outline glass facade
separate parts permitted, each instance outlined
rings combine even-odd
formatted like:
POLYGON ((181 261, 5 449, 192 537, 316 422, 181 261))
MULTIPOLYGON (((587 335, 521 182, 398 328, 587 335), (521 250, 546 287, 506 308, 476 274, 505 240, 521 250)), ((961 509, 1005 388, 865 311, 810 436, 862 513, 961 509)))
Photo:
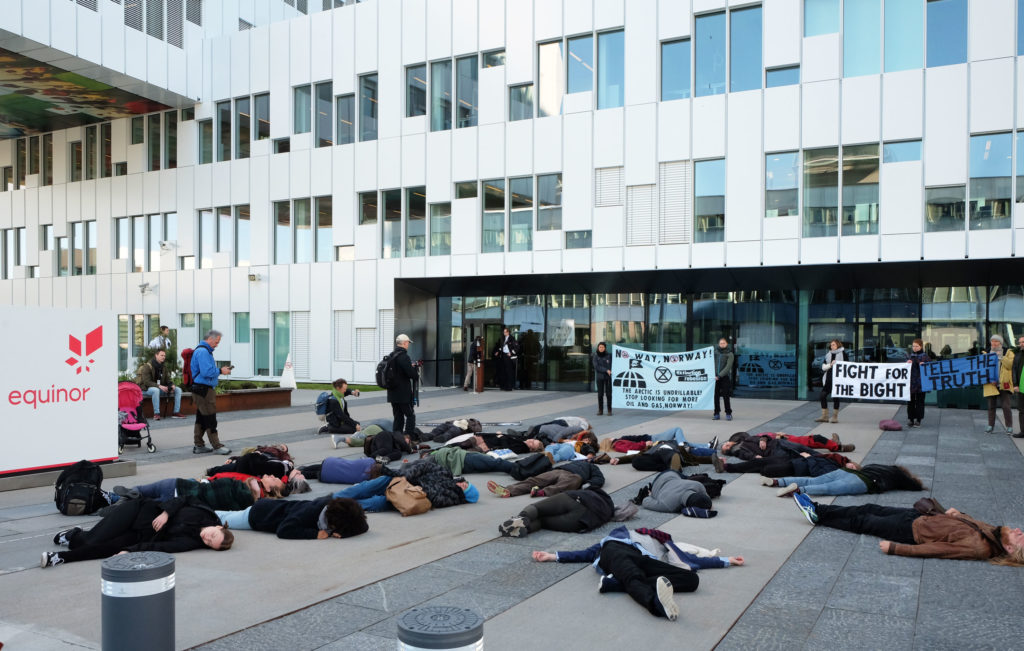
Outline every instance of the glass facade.
POLYGON ((509 88, 509 121, 515 121, 533 118, 533 84, 524 84, 526 85, 513 86, 509 88))
POLYGON ((804 0, 804 37, 835 33, 839 32, 839 0, 804 0))
POLYGON ((509 251, 532 251, 533 213, 533 177, 509 178, 509 251))
POLYGON ((538 46, 538 68, 537 117, 560 115, 562 108, 563 90, 565 86, 565 63, 563 57, 563 45, 562 40, 550 43, 545 43, 538 46))
POLYGON ((431 131, 451 130, 452 126, 452 65, 450 60, 444 60, 431 63, 430 78, 430 94, 431 98, 430 115, 431 131))
POLYGON ((456 128, 477 126, 478 114, 478 75, 479 71, 477 55, 456 59, 456 91, 457 95, 456 112, 456 128))
POLYGON ((425 63, 420 65, 406 67, 406 117, 413 117, 426 115, 427 76, 425 63))
POLYGON ((694 163, 694 242, 719 242, 724 240, 725 205, 725 159, 706 160, 694 163))
POLYGON ((799 84, 800 80, 800 66, 788 66, 786 67, 778 68, 765 71, 765 82, 766 88, 778 87, 799 84))
POLYGON ((725 12, 696 17, 695 54, 695 93, 697 97, 721 94, 725 93, 726 66, 725 12))
POLYGON ((482 181, 484 196, 482 211, 482 244, 481 253, 503 252, 505 248, 505 182, 501 179, 482 181))
POLYGON ((885 72, 923 68, 924 38, 924 3, 920 0, 885 0, 884 5, 884 49, 885 53, 884 66, 885 72))
POLYGON ((803 155, 803 237, 835 236, 837 232, 838 212, 838 149, 833 147, 814 150, 804 150, 803 155))
POLYGON ((369 141, 377 139, 377 74, 369 74, 360 77, 360 112, 359 119, 360 141, 369 141))
POLYGON ((405 257, 420 257, 426 255, 426 187, 414 187, 406 190, 406 224, 405 257))
POLYGON ((766 176, 765 183, 766 190, 765 211, 765 217, 798 216, 799 182, 799 156, 797 152, 766 154, 765 161, 766 176))
POLYGON ((383 233, 381 258, 394 258, 401 257, 402 245, 402 189, 381 191, 381 198, 383 206, 382 215, 383 233))
POLYGON ((589 35, 568 39, 567 80, 567 93, 585 92, 593 90, 594 76, 594 50, 593 37, 589 35))
POLYGON ((843 2, 843 77, 852 77, 879 73, 881 64, 881 0, 856 0, 856 2, 843 2))
POLYGON ((598 60, 597 81, 598 87, 597 108, 601 109, 619 107, 623 106, 625 77, 624 62, 624 32, 620 30, 611 32, 599 33, 598 38, 598 60))
POLYGON ((970 230, 981 230, 1010 228, 1012 211, 1011 176, 1013 172, 1011 164, 1012 141, 1010 132, 972 136, 970 140, 970 174, 969 197, 970 230))
POLYGON ((730 92, 737 92, 762 88, 762 10, 760 6, 735 10, 730 12, 730 92))
POLYGON ((967 27, 968 21, 967 0, 927 0, 927 67, 936 67, 964 63, 967 59, 967 27))
POLYGON ((691 94, 690 85, 690 70, 691 62, 690 39, 684 39, 661 44, 661 101, 690 98, 691 94))
POLYGON ((878 234, 879 206, 879 146, 875 143, 869 145, 843 146, 843 188, 842 235, 878 234))

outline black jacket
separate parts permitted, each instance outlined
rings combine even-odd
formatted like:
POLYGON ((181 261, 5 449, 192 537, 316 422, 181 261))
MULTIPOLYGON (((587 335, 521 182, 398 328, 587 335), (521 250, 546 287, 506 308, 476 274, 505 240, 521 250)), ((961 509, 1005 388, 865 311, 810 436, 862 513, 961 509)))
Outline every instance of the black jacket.
POLYGON ((1024 370, 1024 348, 1016 348, 1012 367, 1012 377, 1011 379, 1013 387, 1019 387, 1021 375, 1024 370))
POLYGON ((163 502, 147 499, 140 500, 139 510, 133 528, 141 534, 140 538, 149 540, 126 547, 124 551, 161 551, 169 553, 183 552, 204 547, 205 545, 200 536, 200 532, 204 527, 221 525, 220 521, 213 510, 196 498, 190 496, 174 498, 163 502), (162 511, 166 511, 169 517, 167 522, 158 533, 152 530, 152 520, 162 511))
POLYGON ((516 358, 519 354, 519 345, 514 338, 510 334, 507 338, 503 335, 494 347, 492 354, 493 357, 500 357, 503 353, 503 349, 506 344, 508 345, 509 353, 509 358, 516 358))
MULTIPOLYGON (((332 395, 330 395, 327 402, 327 410, 326 419, 329 426, 335 428, 339 428, 344 424, 354 429, 359 423, 350 417, 347 405, 340 402, 332 395)), ((345 390, 345 397, 352 395, 353 391, 350 388, 345 390)))
POLYGON ((578 475, 583 479, 583 483, 595 488, 602 488, 605 483, 605 478, 602 472, 598 466, 586 460, 573 460, 557 467, 557 469, 568 471, 578 475))
POLYGON ((382 431, 366 441, 364 445, 364 454, 369 457, 388 456, 397 451, 403 454, 407 454, 412 451, 403 434, 399 432, 382 431))
POLYGON ((433 508, 443 508, 466 503, 465 493, 455 481, 451 472, 430 459, 423 459, 405 465, 393 474, 397 476, 403 476, 412 484, 423 488, 433 508))
POLYGON ((419 377, 412 365, 411 360, 406 349, 397 346, 390 355, 389 362, 393 370, 393 380, 387 391, 387 403, 405 404, 413 402, 413 382, 419 377))
POLYGON ((564 493, 577 501, 587 509, 588 514, 581 518, 581 525, 585 527, 584 531, 590 531, 610 521, 614 514, 615 507, 612 498, 600 488, 592 486, 586 489, 568 491, 564 493))
POLYGON ((318 523, 320 513, 332 498, 331 494, 311 501, 297 500, 258 499, 249 511, 249 524, 253 530, 274 533, 281 539, 316 539, 319 529, 318 523))

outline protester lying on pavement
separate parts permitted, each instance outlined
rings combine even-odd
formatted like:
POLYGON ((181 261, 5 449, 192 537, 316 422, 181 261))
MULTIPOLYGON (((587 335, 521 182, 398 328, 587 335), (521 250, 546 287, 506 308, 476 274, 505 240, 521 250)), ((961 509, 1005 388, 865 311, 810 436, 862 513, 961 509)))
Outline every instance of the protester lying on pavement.
POLYGON ((631 518, 637 511, 637 506, 631 503, 617 508, 609 495, 600 488, 591 487, 581 490, 571 490, 528 505, 517 515, 499 524, 499 533, 505 537, 523 537, 542 529, 578 533, 587 532, 612 520, 621 521, 631 518))
POLYGON ((575 460, 564 464, 554 469, 506 486, 502 486, 493 481, 487 481, 488 490, 499 497, 513 497, 528 494, 532 497, 545 497, 555 495, 567 491, 581 488, 584 483, 599 488, 604 486, 605 478, 599 467, 587 460, 575 460))
POLYGON ((312 501, 259 499, 251 507, 241 510, 217 510, 216 514, 223 524, 235 530, 251 530, 274 533, 281 539, 325 539, 329 537, 346 538, 362 534, 369 529, 363 508, 353 499, 325 496, 312 501))
POLYGON ((924 490, 921 480, 903 466, 870 464, 857 469, 841 468, 817 477, 781 477, 776 479, 762 478, 762 484, 766 486, 781 487, 776 493, 778 497, 785 497, 797 492, 813 495, 855 495, 869 493, 875 494, 895 490, 906 490, 917 491, 924 490))

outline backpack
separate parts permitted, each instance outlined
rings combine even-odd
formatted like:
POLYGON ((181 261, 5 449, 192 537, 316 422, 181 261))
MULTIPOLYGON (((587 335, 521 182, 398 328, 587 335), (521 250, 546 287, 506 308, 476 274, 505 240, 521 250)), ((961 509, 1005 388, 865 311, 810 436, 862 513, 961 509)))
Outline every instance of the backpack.
POLYGON ((191 362, 194 351, 192 348, 186 348, 181 351, 180 355, 183 361, 182 374, 182 386, 185 391, 191 391, 191 386, 193 382, 193 379, 191 367, 191 362))
POLYGON ((721 496, 722 488, 725 484, 725 480, 710 477, 706 472, 692 475, 682 475, 684 479, 696 481, 703 485, 710 498, 717 498, 721 496))
POLYGON ((387 389, 391 387, 394 381, 394 370, 391 362, 390 355, 385 355, 380 362, 376 365, 375 378, 376 384, 381 388, 387 389))
POLYGON ((328 410, 328 401, 331 396, 330 392, 325 391, 319 394, 314 405, 316 415, 326 415, 328 410))
POLYGON ((100 487, 103 479, 102 468, 97 464, 86 460, 82 460, 62 470, 55 483, 55 505, 63 515, 88 515, 109 504, 100 487))

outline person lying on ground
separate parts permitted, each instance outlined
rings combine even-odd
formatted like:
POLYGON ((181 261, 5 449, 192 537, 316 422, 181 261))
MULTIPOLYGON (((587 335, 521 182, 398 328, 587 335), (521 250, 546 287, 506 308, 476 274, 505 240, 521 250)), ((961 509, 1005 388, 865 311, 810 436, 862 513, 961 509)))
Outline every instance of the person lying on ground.
POLYGON ((363 447, 367 438, 371 438, 382 431, 389 431, 393 424, 392 421, 384 419, 378 419, 371 421, 361 423, 361 429, 355 433, 350 435, 340 435, 332 434, 331 437, 332 448, 336 449, 340 446, 357 447, 363 447))
POLYGON ((251 480, 256 480, 260 491, 256 499, 265 498, 279 498, 288 496, 291 490, 284 480, 278 477, 269 474, 258 477, 242 473, 230 472, 221 472, 206 478, 207 480, 226 479, 231 479, 248 483, 251 480))
POLYGON ((349 396, 359 396, 361 392, 349 388, 346 379, 336 379, 332 384, 332 389, 327 401, 326 425, 319 428, 318 434, 347 435, 361 431, 361 426, 359 422, 351 418, 345 398, 349 396))
POLYGON ((532 426, 525 431, 508 430, 507 433, 513 435, 522 435, 526 438, 536 438, 541 440, 545 445, 563 440, 591 430, 591 425, 586 419, 572 416, 562 416, 547 422, 532 426))
POLYGON ((493 472, 501 472, 506 473, 518 480, 522 480, 534 475, 551 469, 551 464, 549 460, 540 464, 528 465, 497 458, 484 453, 472 452, 456 447, 445 446, 428 452, 423 452, 423 458, 430 459, 451 471, 452 475, 493 472))
POLYGON ((884 493, 890 490, 900 490, 919 491, 925 489, 919 478, 903 466, 874 464, 868 464, 857 469, 841 468, 816 477, 785 476, 776 479, 762 478, 762 484, 766 486, 782 487, 775 494, 780 497, 785 497, 797 492, 812 495, 851 495, 884 493))
MULTIPOLYGON (((263 489, 256 477, 247 477, 241 480, 233 478, 218 478, 208 481, 180 478, 170 478, 129 488, 116 485, 108 496, 109 501, 113 504, 123 499, 146 498, 165 501, 180 497, 193 496, 212 509, 229 510, 239 510, 250 506, 261 496, 263 489)), ((280 482, 276 478, 270 479, 280 482)))
POLYGON ((315 479, 323 483, 342 484, 355 484, 368 479, 373 479, 381 475, 382 464, 378 463, 375 459, 368 457, 355 458, 327 457, 320 463, 300 466, 299 471, 308 479, 315 479))
POLYGON ((605 484, 605 478, 599 467, 587 460, 574 460, 551 470, 506 486, 502 486, 493 481, 487 481, 487 487, 490 492, 502 498, 511 497, 528 494, 532 497, 543 497, 552 496, 566 491, 579 489, 585 484, 600 488, 605 484))
POLYGON ((293 462, 272 457, 260 452, 251 452, 236 458, 229 459, 228 463, 218 466, 208 468, 206 472, 207 476, 214 476, 219 473, 234 472, 260 477, 264 475, 272 475, 280 478, 286 485, 289 493, 305 493, 311 490, 303 475, 294 466, 293 462))
POLYGON ((617 509, 612 499, 603 489, 596 487, 590 487, 580 490, 572 490, 542 499, 527 506, 517 515, 499 524, 499 533, 504 537, 523 537, 543 529, 582 534, 617 518, 624 520, 635 514, 636 506, 631 503, 617 509))
POLYGON ((216 514, 223 524, 235 530, 250 530, 274 533, 281 539, 304 539, 349 538, 364 533, 369 529, 364 509, 353 499, 326 496, 311 501, 259 499, 252 506, 241 510, 217 510, 216 514))
POLYGON ((413 445, 408 435, 384 430, 364 442, 364 454, 382 464, 397 460, 413 451, 413 445))
POLYGON ((58 532, 53 539, 54 544, 68 547, 67 551, 43 552, 40 567, 50 567, 70 562, 106 558, 116 554, 140 551, 184 552, 205 547, 222 551, 230 549, 234 539, 232 533, 222 525, 212 509, 194 497, 188 496, 162 501, 146 498, 124 500, 110 508, 91 530, 85 531, 78 527, 58 532))
POLYGON ((712 507, 712 501, 705 487, 702 483, 688 479, 677 471, 671 470, 666 470, 659 473, 650 484, 649 494, 642 499, 641 506, 649 510, 668 513, 681 513, 685 507, 692 507, 710 511, 712 507))
MULTIPOLYGON (((761 434, 754 436, 747 435, 743 432, 732 435, 729 441, 722 444, 721 449, 722 454, 730 455, 746 461, 755 459, 775 457, 782 458, 792 458, 805 453, 810 454, 818 454, 817 449, 827 448, 827 444, 822 443, 812 437, 795 437, 805 442, 811 443, 811 446, 804 445, 791 437, 783 438, 761 434)), ((856 447, 851 444, 839 446, 833 440, 830 447, 845 451, 851 451, 856 447)))
POLYGON ((584 550, 551 552, 532 551, 532 558, 539 562, 590 562, 601 577, 598 592, 625 592, 653 615, 674 620, 678 617, 678 607, 672 596, 674 592, 694 592, 699 584, 697 569, 743 566, 744 557, 702 557, 681 550, 671 542, 671 537, 656 530, 642 529, 631 531, 623 525, 614 529, 597 543, 584 550))
POLYGON ((785 477, 804 476, 817 477, 844 467, 855 470, 861 467, 845 456, 835 453, 817 455, 805 452, 795 457, 781 456, 776 456, 765 458, 757 458, 747 461, 726 463, 716 454, 712 455, 711 459, 716 471, 720 473, 737 473, 758 472, 767 477, 785 477))
MULTIPOLYGON (((466 503, 475 503, 479 498, 479 491, 462 477, 452 477, 449 472, 446 478, 427 468, 422 468, 422 472, 418 470, 413 472, 413 476, 407 477, 411 484, 422 486, 433 508, 443 508, 466 503)), ((387 487, 396 478, 386 474, 374 479, 367 480, 338 491, 332 495, 336 498, 352 498, 367 512, 380 512, 393 509, 386 496, 387 487)), ((436 465, 422 460, 408 465, 423 464, 432 465, 439 470, 446 470, 436 465)))
POLYGON ((925 514, 913 508, 888 507, 875 504, 867 504, 856 506, 838 506, 815 503, 805 495, 797 493, 792 496, 810 523, 856 533, 880 537, 879 547, 883 553, 902 556, 970 560, 988 560, 994 565, 1024 566, 1024 532, 1019 528, 992 525, 971 517, 953 508, 941 512, 925 514))
POLYGON ((532 452, 542 451, 544 446, 538 439, 528 439, 518 436, 496 433, 482 433, 475 435, 477 448, 484 452, 507 449, 516 454, 526 454, 532 452))
POLYGON ((271 445, 262 445, 243 448, 239 456, 254 452, 259 452, 269 457, 278 459, 282 461, 294 462, 293 458, 290 454, 287 444, 273 444, 271 445))
POLYGON ((811 449, 825 449, 831 452, 848 452, 855 451, 856 447, 854 444, 844 444, 837 433, 833 433, 828 437, 820 434, 800 435, 794 435, 781 432, 761 432, 756 436, 765 436, 777 439, 783 439, 811 449))
POLYGON ((603 440, 599 446, 601 450, 612 450, 624 453, 647 450, 656 443, 663 442, 675 442, 677 446, 688 445, 693 454, 700 456, 710 456, 715 450, 719 439, 715 437, 704 446, 691 444, 685 437, 682 429, 678 427, 672 427, 662 432, 651 435, 644 434, 636 435, 624 435, 617 438, 603 440))
POLYGON ((642 452, 611 459, 609 463, 613 465, 619 465, 625 461, 633 466, 636 470, 646 472, 653 471, 658 472, 669 469, 678 471, 687 466, 698 465, 702 463, 712 463, 712 456, 699 456, 692 451, 693 449, 686 446, 677 446, 674 440, 654 443, 642 452))

